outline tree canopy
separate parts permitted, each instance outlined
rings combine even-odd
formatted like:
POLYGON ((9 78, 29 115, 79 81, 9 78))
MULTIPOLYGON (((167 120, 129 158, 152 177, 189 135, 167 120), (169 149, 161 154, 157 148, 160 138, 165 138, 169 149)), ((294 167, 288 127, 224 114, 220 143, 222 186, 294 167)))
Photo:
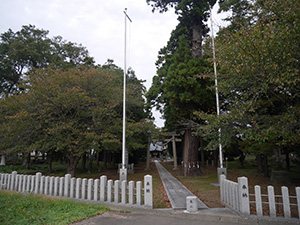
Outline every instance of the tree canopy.
POLYGON ((200 113, 200 117, 207 120, 207 125, 201 129, 211 141, 216 139, 217 128, 222 126, 222 136, 224 145, 228 142, 232 136, 239 137, 245 142, 258 146, 263 146, 260 151, 251 151, 254 155, 267 154, 266 144, 273 145, 272 149, 296 149, 300 142, 300 114, 299 83, 300 79, 299 70, 299 63, 300 57, 299 53, 300 23, 299 16, 300 4, 298 0, 283 1, 271 0, 263 1, 258 0, 254 1, 223 1, 234 5, 226 5, 226 9, 230 9, 238 3, 245 3, 246 7, 240 7, 230 20, 232 24, 228 27, 221 29, 216 40, 216 51, 220 76, 219 89, 223 96, 222 103, 222 114, 218 120, 212 115, 200 113), (237 26, 237 21, 244 20, 243 26, 237 26))
POLYGON ((14 32, 10 29, 6 32, 2 33, 0 37, 0 97, 4 97, 6 95, 14 94, 18 92, 22 89, 22 84, 26 79, 26 74, 34 69, 40 68, 45 68, 50 66, 56 68, 65 68, 75 67, 83 64, 86 65, 92 65, 94 62, 93 58, 89 56, 87 49, 81 45, 63 40, 62 36, 58 36, 51 38, 48 37, 49 31, 37 28, 33 25, 24 25, 20 31, 14 32))

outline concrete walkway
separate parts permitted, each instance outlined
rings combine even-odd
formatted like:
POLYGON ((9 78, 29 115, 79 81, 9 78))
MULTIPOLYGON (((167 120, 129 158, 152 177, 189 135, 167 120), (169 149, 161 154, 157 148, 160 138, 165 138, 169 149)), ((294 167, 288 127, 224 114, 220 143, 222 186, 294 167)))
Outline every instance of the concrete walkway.
MULTIPOLYGON (((186 197, 189 196, 195 196, 192 192, 187 189, 184 185, 173 176, 156 160, 155 163, 161 179, 163 183, 164 187, 166 191, 172 207, 174 209, 186 209, 186 197)), ((208 208, 203 202, 198 199, 198 208, 201 209, 206 209, 208 208)))

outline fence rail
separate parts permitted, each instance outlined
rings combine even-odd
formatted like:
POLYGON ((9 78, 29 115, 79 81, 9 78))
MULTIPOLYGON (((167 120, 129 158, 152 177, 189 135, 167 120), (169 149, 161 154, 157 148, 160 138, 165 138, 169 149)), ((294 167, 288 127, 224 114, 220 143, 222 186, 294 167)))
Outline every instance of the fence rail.
POLYGON ((291 206, 297 206, 298 217, 296 218, 300 218, 300 187, 296 187, 296 196, 290 196, 288 188, 284 186, 281 187, 281 195, 275 195, 274 188, 272 185, 267 187, 268 194, 261 194, 261 188, 258 184, 254 188, 255 194, 249 194, 248 178, 244 177, 239 177, 238 182, 234 182, 226 179, 225 175, 221 175, 220 183, 221 197, 221 202, 227 206, 240 213, 244 215, 251 215, 250 207, 250 203, 255 203, 255 212, 257 216, 262 217, 264 216, 263 211, 263 204, 268 204, 269 216, 273 218, 277 217, 276 209, 276 205, 282 205, 283 207, 284 218, 288 219, 292 219, 291 212, 291 206), (298 204, 290 203, 290 199, 296 198, 298 204), (281 198, 283 202, 276 202, 274 198, 281 198), (262 201, 262 197, 268 198, 268 202, 262 201), (255 201, 250 201, 250 196, 255 197, 255 201))
POLYGON ((103 203, 108 202, 123 205, 127 205, 139 207, 153 208, 153 203, 152 176, 148 175, 144 176, 144 188, 141 181, 133 182, 135 181, 128 181, 108 180, 106 176, 101 176, 100 179, 72 178, 70 174, 67 174, 63 177, 43 176, 42 173, 36 173, 36 175, 25 175, 19 174, 15 171, 9 174, 0 173, 0 189, 9 190, 19 192, 39 194, 45 195, 62 197, 74 199, 78 199, 96 201, 103 203))

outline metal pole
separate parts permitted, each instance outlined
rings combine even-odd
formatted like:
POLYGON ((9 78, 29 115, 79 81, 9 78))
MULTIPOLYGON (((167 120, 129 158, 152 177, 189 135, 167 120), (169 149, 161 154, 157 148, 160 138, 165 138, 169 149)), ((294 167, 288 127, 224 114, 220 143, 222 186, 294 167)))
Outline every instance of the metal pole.
MULTIPOLYGON (((211 7, 209 4, 210 10, 211 27, 212 35, 212 44, 213 54, 214 70, 215 80, 216 100, 217 114, 218 118, 220 114, 219 97, 218 89, 217 72, 215 56, 214 36, 213 29, 213 25, 212 14, 211 7)), ((223 168, 223 157, 222 152, 221 135, 221 128, 218 129, 219 136, 218 140, 219 144, 219 152, 220 168, 223 168)))
POLYGON ((127 14, 127 9, 126 7, 124 12, 125 16, 125 38, 124 57, 124 71, 123 86, 124 84, 123 91, 123 126, 122 145, 122 169, 125 169, 125 164, 126 164, 125 160, 126 156, 126 72, 127 68, 126 61, 126 53, 127 35, 127 20, 128 18, 131 23, 132 21, 127 14))

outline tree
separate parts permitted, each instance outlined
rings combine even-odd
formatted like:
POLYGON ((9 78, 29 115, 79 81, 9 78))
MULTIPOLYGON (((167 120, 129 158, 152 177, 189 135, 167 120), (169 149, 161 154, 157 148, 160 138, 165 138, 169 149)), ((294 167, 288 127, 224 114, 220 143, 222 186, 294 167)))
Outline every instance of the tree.
POLYGON ((86 65, 93 65, 94 61, 92 57, 90 57, 87 50, 81 45, 63 40, 63 38, 59 36, 52 38, 52 39, 48 37, 49 31, 37 28, 33 25, 29 25, 27 26, 23 26, 20 31, 14 32, 10 29, 0 36, 0 97, 13 94, 19 92, 23 82, 26 81, 26 74, 33 69, 44 68, 51 66, 57 68, 65 68, 75 67, 83 64, 86 65))
MULTIPOLYGON (((300 110, 299 87, 300 76, 299 71, 299 46, 300 22, 298 14, 300 7, 299 1, 294 0, 288 1, 276 0, 260 1, 249 2, 247 11, 243 13, 248 26, 238 27, 233 23, 234 29, 230 26, 221 30, 217 38, 217 54, 221 77, 219 84, 220 90, 224 96, 223 115, 218 119, 210 115, 202 114, 201 118, 208 121, 207 127, 201 129, 209 136, 215 133, 217 127, 222 127, 223 144, 233 135, 239 134, 243 140, 254 145, 269 146, 280 149, 294 147, 295 152, 300 140, 299 108, 300 110)), ((263 151, 254 154, 268 155, 263 151)))

